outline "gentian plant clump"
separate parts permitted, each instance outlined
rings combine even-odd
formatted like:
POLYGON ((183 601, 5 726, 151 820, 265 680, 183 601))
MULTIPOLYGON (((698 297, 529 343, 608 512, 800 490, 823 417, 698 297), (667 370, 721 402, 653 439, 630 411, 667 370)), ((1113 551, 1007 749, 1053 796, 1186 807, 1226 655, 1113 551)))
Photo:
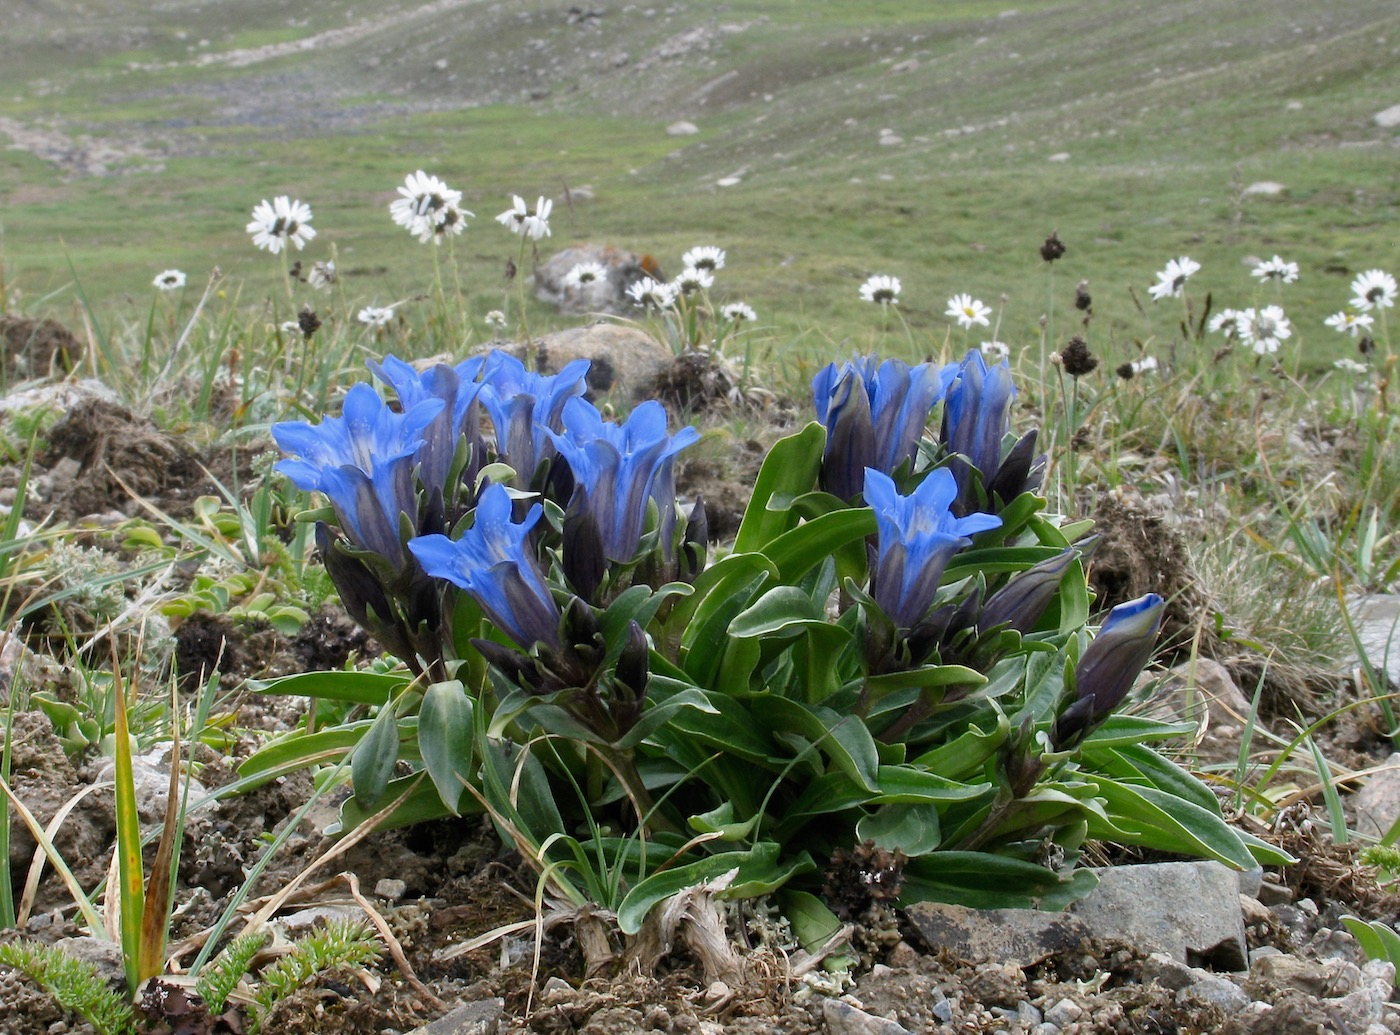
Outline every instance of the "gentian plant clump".
POLYGON ((348 758, 353 788, 341 821, 401 823, 482 809, 564 896, 616 910, 623 931, 636 932, 653 904, 684 886, 727 875, 729 896, 776 892, 799 928, 822 912, 823 869, 866 841, 899 861, 903 899, 1057 907, 1085 893, 1095 878, 1076 866, 1083 843, 1093 838, 1249 865, 1281 855, 1223 822, 1213 793, 1150 745, 1183 733, 1183 727, 1117 714, 1153 652, 1164 602, 1153 594, 1112 609, 1094 636, 1084 566, 1095 546, 1088 524, 1047 515, 1035 432, 1011 436, 1012 374, 973 351, 961 363, 912 365, 869 357, 825 367, 812 382, 817 420, 772 447, 732 546, 708 559, 703 501, 676 498, 675 461, 700 435, 691 427, 672 434, 660 403, 646 403, 614 422, 585 398, 584 363, 546 377, 499 353, 419 371, 389 356, 371 369, 398 398, 393 406, 367 384, 350 389, 341 416, 275 426, 286 476, 329 501, 311 513, 328 570, 350 611, 402 664, 401 669, 292 676, 267 688, 325 699, 322 728, 289 734, 244 764, 246 776, 348 758))

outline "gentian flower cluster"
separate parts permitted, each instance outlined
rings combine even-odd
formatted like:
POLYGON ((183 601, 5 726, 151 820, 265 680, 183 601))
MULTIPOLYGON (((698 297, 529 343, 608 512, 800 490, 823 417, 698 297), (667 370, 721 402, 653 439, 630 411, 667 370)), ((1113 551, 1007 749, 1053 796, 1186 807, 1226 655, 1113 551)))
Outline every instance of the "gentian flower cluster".
POLYGON ((586 687, 587 723, 614 736, 638 716, 645 691, 646 639, 639 627, 622 630, 627 642, 613 647, 595 642, 602 633, 592 609, 639 578, 698 574, 695 549, 684 571, 674 563, 677 545, 704 535, 703 503, 693 509, 683 535, 678 537, 673 458, 700 436, 692 427, 671 436, 661 404, 644 402, 621 425, 609 421, 586 399, 588 360, 573 361, 555 375, 538 374, 507 353, 495 352, 451 365, 437 364, 422 371, 391 355, 368 367, 398 398, 396 411, 367 383, 348 391, 342 417, 275 425, 274 438, 290 457, 277 465, 299 488, 325 493, 331 504, 316 532, 329 571, 352 614, 413 669, 442 678, 467 641, 532 694, 586 687), (460 590, 514 648, 450 628, 460 590), (478 484, 492 461, 516 472, 509 484, 478 484), (620 718, 597 693, 614 686, 629 703, 620 718), (546 499, 563 510, 562 530, 543 521, 546 499), (548 572, 557 563, 568 585, 552 584, 548 572), (494 431, 494 443, 482 435, 483 412, 494 431))

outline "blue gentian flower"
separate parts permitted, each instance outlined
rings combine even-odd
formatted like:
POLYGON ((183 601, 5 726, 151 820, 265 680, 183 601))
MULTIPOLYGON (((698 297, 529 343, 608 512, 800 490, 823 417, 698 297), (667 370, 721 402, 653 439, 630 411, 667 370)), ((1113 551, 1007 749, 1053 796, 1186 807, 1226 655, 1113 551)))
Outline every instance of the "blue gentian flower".
POLYGON ((958 491, 952 474, 944 468, 932 471, 909 496, 900 496, 891 477, 870 467, 865 471, 864 497, 877 519, 877 560, 870 595, 897 629, 911 630, 927 613, 933 602, 944 568, 955 553, 971 543, 970 535, 1000 526, 1002 519, 985 513, 958 518, 949 511, 958 491))
POLYGON ((544 512, 540 504, 531 505, 522 522, 512 522, 513 503, 507 487, 493 483, 482 492, 476 508, 474 524, 455 541, 438 534, 422 536, 409 540, 408 547, 428 575, 447 580, 470 594, 495 626, 521 648, 528 651, 539 642, 553 648, 560 647, 559 628, 561 615, 528 543, 529 533, 544 512))
POLYGON ((847 501, 861 490, 867 466, 892 476, 906 460, 912 462, 932 409, 940 401, 958 368, 954 363, 941 368, 927 363, 912 367, 894 358, 878 364, 877 357, 869 356, 821 369, 812 382, 818 420, 828 429, 822 465, 822 485, 829 492, 847 501))
POLYGON ((295 458, 281 461, 275 467, 301 489, 324 492, 336 510, 343 530, 357 546, 382 555, 397 567, 402 563, 398 515, 418 513, 411 468, 427 427, 445 406, 441 398, 426 398, 396 414, 368 384, 359 383, 347 393, 341 417, 327 417, 317 426, 299 420, 272 425, 272 434, 280 449, 295 458))
POLYGON ((523 487, 529 483, 539 463, 555 453, 548 432, 562 432, 564 406, 571 398, 584 395, 590 360, 581 359, 570 362, 554 375, 544 375, 529 371, 521 361, 505 353, 494 353, 494 359, 484 367, 480 401, 487 409, 496 432, 497 454, 517 472, 517 484, 523 487))
POLYGON ((659 512, 661 542, 666 559, 671 559, 675 511, 674 458, 679 451, 699 440, 699 431, 687 426, 673 436, 668 433, 666 409, 657 401, 647 401, 636 407, 622 425, 606 421, 594 406, 581 398, 570 398, 563 407, 565 433, 549 435, 574 474, 575 488, 568 510, 592 519, 603 555, 610 561, 625 563, 634 559, 644 529, 649 499, 655 499, 659 512))
POLYGON ((956 378, 946 392, 941 438, 947 451, 955 455, 949 464, 959 483, 959 495, 954 507, 957 513, 967 513, 980 507, 969 466, 980 472, 988 506, 994 505, 994 495, 1007 502, 1022 492, 1038 486, 1044 459, 1033 456, 1037 432, 1030 431, 1018 441, 1003 461, 1001 444, 1010 428, 1010 407, 1016 393, 1007 361, 989 368, 979 350, 971 350, 958 368, 956 378))
POLYGON ((445 490, 445 483, 460 437, 464 430, 474 433, 476 428, 468 428, 481 385, 475 379, 485 357, 475 357, 455 367, 437 363, 422 372, 389 353, 381 362, 369 361, 366 365, 380 381, 393 388, 403 409, 408 410, 425 400, 438 399, 443 403, 442 409, 424 431, 424 441, 418 452, 419 476, 425 488, 445 490))
POLYGON ((1076 699, 1056 720, 1050 739, 1057 750, 1071 746, 1104 720, 1121 703, 1152 656, 1166 603, 1159 594, 1150 593, 1114 607, 1093 640, 1081 656, 1075 669, 1076 699))

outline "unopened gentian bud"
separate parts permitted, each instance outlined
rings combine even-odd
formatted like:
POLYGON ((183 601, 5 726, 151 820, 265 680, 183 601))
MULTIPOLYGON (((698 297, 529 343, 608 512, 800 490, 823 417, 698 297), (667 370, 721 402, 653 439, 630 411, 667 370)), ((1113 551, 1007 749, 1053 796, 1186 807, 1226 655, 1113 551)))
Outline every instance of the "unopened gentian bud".
POLYGON ((1075 671, 1076 699, 1056 721, 1051 740, 1057 751, 1072 746, 1108 716, 1124 699, 1154 651, 1165 603, 1161 596, 1151 593, 1113 608, 1096 637, 1079 659, 1075 671))
POLYGON ((627 638, 618 659, 615 670, 616 681, 623 687, 630 691, 635 700, 645 696, 649 672, 649 644, 645 633, 635 619, 628 622, 627 638))
POLYGON ((708 544, 708 521, 703 496, 698 494, 687 519, 679 556, 678 576, 681 581, 692 583, 705 567, 708 544))
MULTIPOLYGON (((585 505, 573 508, 566 514, 563 526, 561 561, 564 573, 578 596, 591 603, 597 603, 597 591, 607 570, 607 561, 597 523, 590 509, 585 505)), ((577 492, 585 496, 587 492, 580 487, 577 492)))
POLYGON ((1046 464, 1046 454, 1035 452, 1039 431, 1033 428, 1018 439, 986 486, 989 503, 998 498, 1004 503, 1008 503, 1024 492, 1035 492, 1041 485, 1046 464))
POLYGON ((1094 537, 1081 546, 1071 546, 1015 576, 989 597, 977 622, 979 633, 986 633, 1002 625, 1023 635, 1032 631, 1058 592, 1066 572, 1076 558, 1084 556, 1096 547, 1102 537, 1094 537))

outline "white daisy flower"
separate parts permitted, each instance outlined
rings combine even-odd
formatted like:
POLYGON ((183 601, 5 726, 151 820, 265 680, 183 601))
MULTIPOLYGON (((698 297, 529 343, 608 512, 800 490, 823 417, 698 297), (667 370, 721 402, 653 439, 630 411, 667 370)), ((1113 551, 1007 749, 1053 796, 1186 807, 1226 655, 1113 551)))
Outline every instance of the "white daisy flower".
POLYGON ((489 326, 499 328, 504 328, 507 322, 507 318, 502 310, 492 310, 485 313, 484 322, 489 326))
POLYGON ((367 306, 359 311, 357 315, 358 321, 366 325, 377 329, 387 326, 394 317, 394 310, 392 306, 385 307, 367 306))
POLYGON ((667 309, 674 305, 677 290, 672 284, 659 282, 652 277, 642 277, 628 288, 626 293, 634 302, 636 306, 644 308, 649 306, 659 309, 667 309))
POLYGON ((715 246, 697 246, 684 253, 682 257, 682 262, 685 267, 712 272, 724 268, 726 255, 725 251, 715 246))
POLYGON ((187 282, 186 274, 178 269, 168 269, 158 274, 152 282, 154 287, 162 291, 173 291, 184 287, 187 282))
POLYGON ((863 300, 884 305, 889 304, 896 304, 901 290, 901 284, 897 277, 882 275, 874 275, 867 279, 860 288, 860 296, 863 300))
POLYGON ((1200 264, 1186 256, 1169 261, 1164 269, 1157 274, 1158 283, 1150 286, 1148 290, 1154 300, 1160 301, 1164 298, 1181 296, 1185 283, 1189 277, 1200 270, 1200 264))
POLYGON ((1355 339, 1361 331, 1369 331, 1374 323, 1374 318, 1365 314, 1356 314, 1345 311, 1340 311, 1323 320, 1325 325, 1333 328, 1341 333, 1348 333, 1355 339))
POLYGON ((1144 356, 1142 359, 1134 361, 1130 364, 1132 370, 1135 376, 1146 373, 1158 371, 1158 359, 1154 356, 1144 356))
POLYGON ((578 289, 593 283, 601 283, 607 281, 607 269, 601 263, 589 261, 577 264, 563 277, 563 282, 566 287, 578 289))
POLYGON ((1393 275, 1378 269, 1371 269, 1362 273, 1352 282, 1351 289, 1354 295, 1352 306, 1367 312, 1375 308, 1390 308, 1394 306, 1397 295, 1397 283, 1393 275))
POLYGON ((1209 331, 1213 333, 1221 333, 1228 339, 1238 339, 1241 335, 1241 322, 1244 312, 1230 308, 1226 308, 1211 318, 1207 326, 1209 331))
POLYGON ((466 227, 465 219, 474 214, 461 207, 461 192, 448 187, 441 179, 419 170, 406 177, 405 184, 397 189, 402 197, 390 203, 390 211, 395 223, 407 229, 425 243, 429 240, 439 241, 447 234, 460 234, 466 227))
POLYGON ((1367 374, 1369 369, 1366 364, 1347 357, 1345 357, 1334 361, 1333 366, 1338 370, 1350 374, 1360 376, 1367 374))
POLYGON ((705 269, 687 267, 677 277, 674 282, 674 288, 683 295, 690 295, 700 291, 706 290, 713 285, 714 281, 713 275, 705 269))
POLYGON ((336 283, 338 278, 335 262, 331 260, 313 262, 307 277, 307 281, 313 289, 322 290, 327 289, 336 283))
POLYGON ((1256 312, 1253 308, 1246 309, 1242 315, 1240 323, 1240 339, 1250 345, 1253 351, 1260 355, 1269 354, 1279 351, 1282 341, 1292 336, 1291 324, 1282 308, 1276 305, 1270 305, 1256 312))
POLYGON ((289 241, 300 251, 308 241, 315 238, 317 231, 308 225, 312 215, 310 207, 299 200, 292 200, 286 195, 275 197, 271 203, 264 199, 253 209, 251 221, 246 225, 246 232, 252 235, 254 246, 278 255, 289 241))
POLYGON ((984 357, 994 363, 998 362, 1009 357, 1010 347, 1005 343, 995 340, 981 342, 979 347, 984 357))
POLYGON ((960 326, 966 329, 975 325, 990 326, 989 317, 992 310, 981 301, 973 299, 970 294, 958 294, 949 299, 945 315, 954 318, 960 326))
POLYGON ((1290 284, 1298 280, 1299 274, 1299 268, 1296 263, 1284 261, 1277 253, 1269 260, 1258 263, 1252 270, 1251 275, 1262 281, 1276 280, 1284 284, 1290 284))
POLYGON ((721 311, 722 318, 734 323, 757 321, 757 315, 754 309, 744 302, 733 302, 724 306, 721 311))
POLYGON ((513 195, 512 207, 495 218, 513 232, 537 240, 551 235, 548 220, 553 204, 552 200, 539 196, 535 210, 532 214, 522 197, 513 195))

